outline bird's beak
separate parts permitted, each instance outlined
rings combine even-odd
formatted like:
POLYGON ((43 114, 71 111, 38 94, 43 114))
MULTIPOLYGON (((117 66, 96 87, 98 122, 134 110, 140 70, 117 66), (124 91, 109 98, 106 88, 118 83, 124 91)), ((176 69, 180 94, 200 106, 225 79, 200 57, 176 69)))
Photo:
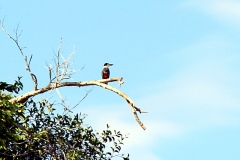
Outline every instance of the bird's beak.
POLYGON ((109 66, 112 66, 114 64, 109 64, 109 66))

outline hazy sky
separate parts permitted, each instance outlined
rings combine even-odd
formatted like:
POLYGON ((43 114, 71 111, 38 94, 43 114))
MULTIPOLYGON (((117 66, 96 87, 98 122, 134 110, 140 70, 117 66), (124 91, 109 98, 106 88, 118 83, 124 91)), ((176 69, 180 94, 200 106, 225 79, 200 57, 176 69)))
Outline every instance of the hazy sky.
MULTIPOLYGON (((24 52, 29 58, 32 53, 33 57, 31 68, 38 78, 40 88, 48 84, 48 72, 45 67, 47 63, 53 63, 54 51, 56 53, 61 36, 63 40, 62 53, 65 58, 74 51, 72 69, 78 70, 85 66, 82 71, 73 76, 73 81, 81 81, 101 79, 100 71, 106 61, 114 64, 111 68, 111 77, 124 77, 125 84, 119 89, 124 92, 134 100, 136 105, 150 113, 138 115, 147 128, 144 132, 135 120, 127 103, 116 94, 98 87, 70 88, 60 90, 70 107, 75 105, 84 95, 88 90, 93 89, 88 96, 74 111, 89 114, 85 122, 98 130, 105 129, 107 122, 113 129, 120 130, 125 134, 130 133, 123 147, 123 153, 130 153, 130 159, 139 160, 237 160, 240 156, 240 26, 240 1, 234 0, 181 0, 169 1, 151 0, 147 1, 139 0, 126 0, 116 1, 112 0, 72 1, 16 1, 10 0, 0 2, 0 16, 1 20, 5 18, 4 25, 10 34, 14 35, 14 30, 19 24, 19 32, 23 30, 19 40, 20 45, 25 47, 24 52)), ((10 40, 4 32, 0 30, 1 81, 14 82, 18 76, 23 76, 24 89, 23 93, 33 90, 33 86, 30 76, 26 71, 23 59, 14 42, 10 40)), ((58 101, 56 93, 52 92, 36 97, 36 100, 47 98, 58 101)), ((57 106, 59 113, 63 112, 61 106, 57 106)), ((117 87, 117 83, 110 83, 113 87, 117 87)))

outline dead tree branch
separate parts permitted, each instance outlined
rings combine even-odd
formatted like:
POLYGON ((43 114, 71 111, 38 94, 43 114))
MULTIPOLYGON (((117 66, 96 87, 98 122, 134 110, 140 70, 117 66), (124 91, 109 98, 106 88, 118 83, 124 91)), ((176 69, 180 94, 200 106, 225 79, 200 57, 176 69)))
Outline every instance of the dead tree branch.
POLYGON ((118 81, 122 79, 122 77, 120 78, 115 78, 105 79, 89 81, 81 82, 63 82, 59 84, 57 84, 55 83, 39 89, 37 90, 31 91, 24 94, 20 96, 14 98, 9 101, 13 103, 20 102, 24 102, 28 100, 30 98, 35 96, 57 88, 65 87, 70 86, 74 86, 78 87, 94 85, 98 85, 97 81, 98 82, 100 83, 107 82, 111 82, 118 81))
POLYGON ((41 94, 54 89, 63 87, 72 86, 79 87, 95 85, 99 86, 105 89, 107 89, 116 93, 125 99, 129 105, 133 114, 135 119, 144 130, 147 128, 143 124, 138 117, 137 112, 142 113, 148 113, 145 111, 143 111, 134 104, 133 100, 130 99, 126 94, 115 88, 109 85, 103 84, 107 82, 112 82, 117 81, 121 83, 122 83, 122 77, 118 78, 114 78, 97 80, 81 82, 63 82, 59 84, 52 84, 40 89, 29 92, 22 95, 18 97, 16 97, 10 100, 10 102, 14 103, 18 102, 22 102, 22 103, 26 101, 31 97, 41 94))
POLYGON ((90 90, 86 91, 86 93, 84 97, 73 107, 72 106, 71 110, 78 106, 88 95, 93 89, 92 87, 90 90))
MULTIPOLYGON (((28 61, 27 56, 23 55, 23 51, 24 47, 20 47, 18 40, 18 39, 21 35, 22 32, 18 33, 18 25, 17 28, 14 32, 15 32, 15 38, 12 37, 3 26, 3 22, 0 22, 3 30, 8 36, 8 37, 14 41, 21 53, 23 57, 26 64, 26 69, 29 73, 34 83, 34 90, 26 93, 22 95, 11 99, 10 102, 15 103, 19 102, 23 103, 25 102, 30 98, 35 96, 52 90, 56 90, 58 95, 61 100, 64 107, 67 111, 72 112, 67 106, 65 103, 65 101, 61 95, 61 94, 57 88, 73 86, 79 87, 90 86, 95 85, 111 91, 116 93, 122 97, 126 100, 133 114, 135 119, 144 130, 147 128, 143 124, 138 117, 137 112, 142 113, 147 113, 146 111, 142 111, 140 108, 136 107, 136 106, 132 99, 129 98, 126 94, 115 88, 109 85, 105 84, 107 82, 111 82, 118 81, 120 87, 124 82, 122 81, 123 77, 117 78, 112 78, 106 79, 96 80, 81 82, 64 82, 64 80, 69 79, 70 79, 72 75, 79 71, 72 70, 68 70, 71 65, 70 60, 75 51, 73 49, 73 52, 65 59, 61 53, 62 43, 62 39, 61 37, 59 48, 58 46, 57 54, 55 54, 55 60, 54 58, 55 68, 50 64, 50 65, 46 64, 49 74, 49 82, 48 86, 38 89, 37 77, 32 72, 30 66, 32 58, 32 54, 29 59, 28 61)), ((77 105, 87 96, 89 92, 87 92, 85 96, 83 98, 77 105)), ((76 107, 75 105, 73 108, 76 107)))
POLYGON ((24 60, 26 64, 26 69, 29 73, 34 83, 34 90, 38 90, 37 89, 38 84, 36 75, 31 71, 30 65, 32 58, 32 54, 31 56, 29 60, 28 62, 27 56, 24 55, 23 50, 26 47, 20 47, 18 40, 18 38, 21 36, 22 30, 19 35, 18 30, 19 24, 16 29, 15 31, 14 29, 15 34, 15 38, 12 37, 7 31, 4 27, 3 23, 4 19, 1 23, 0 21, 1 25, 1 27, 4 32, 8 35, 8 37, 14 41, 22 55, 24 60))

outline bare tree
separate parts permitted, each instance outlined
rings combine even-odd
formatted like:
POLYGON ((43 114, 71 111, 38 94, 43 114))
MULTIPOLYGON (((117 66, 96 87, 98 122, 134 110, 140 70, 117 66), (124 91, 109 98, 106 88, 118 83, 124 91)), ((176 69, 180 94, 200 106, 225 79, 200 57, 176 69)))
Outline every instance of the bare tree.
POLYGON ((65 60, 63 57, 61 53, 62 42, 62 38, 57 52, 55 55, 54 64, 55 62, 54 67, 51 65, 47 64, 47 68, 49 73, 49 83, 46 87, 38 88, 38 84, 37 77, 31 70, 31 66, 32 54, 29 59, 24 55, 23 51, 24 47, 19 46, 19 37, 21 36, 22 30, 20 33, 18 30, 19 26, 18 25, 16 30, 14 30, 15 34, 15 38, 10 35, 5 28, 2 20, 1 25, 1 27, 11 40, 13 40, 17 46, 26 64, 26 69, 29 73, 34 85, 34 86, 33 90, 11 99, 10 102, 14 103, 19 102, 25 103, 29 98, 30 98, 35 96, 52 90, 56 90, 66 109, 71 112, 71 111, 65 104, 64 100, 57 88, 74 86, 77 87, 82 87, 95 85, 116 93, 120 96, 126 100, 133 114, 135 119, 141 127, 145 130, 146 128, 139 118, 137 113, 148 113, 145 111, 143 111, 135 105, 134 101, 124 93, 117 89, 109 85, 105 84, 107 82, 118 82, 119 86, 120 86, 124 83, 122 77, 116 78, 103 79, 97 80, 93 80, 81 82, 81 81, 77 82, 73 82, 65 81, 69 79, 70 79, 72 75, 78 72, 79 71, 71 70, 70 71, 69 67, 72 63, 71 64, 70 60, 72 56, 75 52, 73 51, 65 60))

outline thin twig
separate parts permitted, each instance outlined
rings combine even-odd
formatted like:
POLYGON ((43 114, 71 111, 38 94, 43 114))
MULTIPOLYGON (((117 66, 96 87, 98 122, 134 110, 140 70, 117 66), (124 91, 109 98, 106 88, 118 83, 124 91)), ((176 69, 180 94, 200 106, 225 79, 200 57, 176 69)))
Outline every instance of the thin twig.
POLYGON ((55 88, 58 95, 62 102, 62 104, 66 110, 72 113, 73 113, 67 106, 64 99, 62 97, 58 89, 59 88, 55 88))
POLYGON ((14 41, 23 57, 24 60, 26 64, 26 69, 29 73, 34 83, 34 90, 38 90, 37 89, 38 84, 36 75, 34 74, 33 73, 30 68, 31 58, 32 60, 32 54, 29 61, 28 63, 27 56, 24 55, 23 50, 26 47, 20 47, 18 40, 18 39, 21 35, 22 31, 19 33, 18 34, 19 23, 17 26, 16 30, 14 30, 15 34, 15 39, 8 33, 6 29, 5 29, 3 24, 4 20, 1 23, 1 27, 4 32, 8 35, 8 37, 14 41))
POLYGON ((80 104, 88 95, 93 89, 92 87, 90 90, 86 91, 86 93, 84 97, 72 108, 70 109, 72 110, 80 104))

